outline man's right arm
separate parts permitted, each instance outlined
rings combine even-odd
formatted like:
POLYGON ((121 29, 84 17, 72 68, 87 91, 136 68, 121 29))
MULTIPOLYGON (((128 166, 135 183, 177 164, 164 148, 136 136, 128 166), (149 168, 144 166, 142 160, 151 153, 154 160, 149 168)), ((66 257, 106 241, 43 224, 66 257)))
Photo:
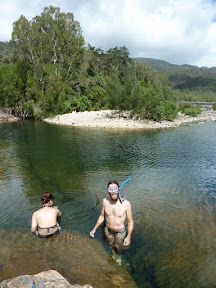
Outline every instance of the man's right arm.
POLYGON ((95 226, 91 232, 90 230, 90 236, 92 237, 96 236, 94 235, 95 233, 97 228, 104 222, 105 210, 104 204, 105 200, 104 198, 102 204, 102 209, 97 221, 95 226))

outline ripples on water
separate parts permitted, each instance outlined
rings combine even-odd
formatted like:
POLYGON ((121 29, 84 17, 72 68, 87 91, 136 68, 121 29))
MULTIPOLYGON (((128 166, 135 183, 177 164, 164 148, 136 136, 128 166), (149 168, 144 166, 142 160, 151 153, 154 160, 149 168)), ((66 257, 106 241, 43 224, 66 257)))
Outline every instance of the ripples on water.
MULTIPOLYGON (((31 213, 40 207, 40 196, 46 191, 52 192, 55 196, 55 202, 63 212, 62 229, 76 230, 87 235, 95 223, 100 212, 102 199, 107 196, 106 185, 109 180, 116 179, 121 183, 127 178, 132 177, 131 181, 124 185, 122 194, 131 201, 135 223, 132 246, 124 254, 125 259, 130 265, 131 273, 139 287, 214 287, 216 283, 215 260, 216 231, 215 227, 216 219, 215 213, 216 193, 215 184, 216 176, 216 127, 215 123, 196 124, 169 130, 155 131, 125 131, 94 129, 82 129, 67 127, 60 127, 43 123, 27 122, 0 125, 0 161, 1 228, 30 228, 31 213)), ((103 243, 100 228, 95 236, 103 243)))

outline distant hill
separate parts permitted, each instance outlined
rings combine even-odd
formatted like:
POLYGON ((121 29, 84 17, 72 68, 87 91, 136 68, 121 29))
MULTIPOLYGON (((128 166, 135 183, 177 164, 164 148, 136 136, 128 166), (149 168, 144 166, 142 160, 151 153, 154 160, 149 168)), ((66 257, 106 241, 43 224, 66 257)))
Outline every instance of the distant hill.
MULTIPOLYGON (((183 65, 172 64, 168 62, 167 61, 150 58, 144 58, 140 57, 142 58, 131 58, 136 62, 147 63, 151 68, 159 72, 171 73, 176 72, 183 71, 187 71, 193 69, 199 69, 204 70, 202 69, 207 69, 209 68, 202 67, 200 68, 196 66, 192 65, 185 64, 183 65)), ((215 68, 215 72, 216 71, 216 67, 210 68, 212 69, 215 68)))
POLYGON ((150 58, 134 58, 132 59, 136 62, 146 63, 153 69, 159 72, 164 72, 166 73, 170 71, 178 71, 182 69, 183 68, 188 68, 186 67, 190 65, 182 65, 170 64, 170 63, 163 60, 161 60, 150 58), (184 67, 181 67, 182 66, 184 67))
POLYGON ((172 86, 176 89, 178 89, 183 92, 185 91, 186 93, 191 92, 197 95, 205 95, 205 99, 210 99, 206 101, 216 101, 216 67, 208 68, 204 67, 200 67, 189 65, 179 65, 171 64, 165 61, 149 58, 132 58, 136 62, 144 62, 148 64, 151 68, 160 73, 166 73, 172 86))

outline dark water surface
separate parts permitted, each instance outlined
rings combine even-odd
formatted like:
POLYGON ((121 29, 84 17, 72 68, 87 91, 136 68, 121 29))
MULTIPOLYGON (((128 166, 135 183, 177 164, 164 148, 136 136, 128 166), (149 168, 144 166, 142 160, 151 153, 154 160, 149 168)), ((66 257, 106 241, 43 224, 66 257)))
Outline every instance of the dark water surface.
MULTIPOLYGON (((63 230, 77 231, 87 236, 93 227, 100 212, 102 199, 107 196, 106 185, 109 180, 115 179, 121 182, 130 177, 131 181, 124 185, 122 195, 131 201, 135 225, 131 248, 123 252, 123 256, 138 287, 216 287, 216 141, 216 123, 204 123, 185 126, 170 130, 152 131, 124 131, 97 129, 90 129, 59 126, 36 122, 0 124, 0 212, 1 218, 0 229, 30 229, 31 216, 34 211, 40 208, 40 198, 43 192, 52 192, 55 197, 55 203, 63 211, 62 226, 63 230)), ((97 229, 96 238, 103 243, 101 230, 97 229)), ((107 245, 103 244, 108 251, 107 245)))

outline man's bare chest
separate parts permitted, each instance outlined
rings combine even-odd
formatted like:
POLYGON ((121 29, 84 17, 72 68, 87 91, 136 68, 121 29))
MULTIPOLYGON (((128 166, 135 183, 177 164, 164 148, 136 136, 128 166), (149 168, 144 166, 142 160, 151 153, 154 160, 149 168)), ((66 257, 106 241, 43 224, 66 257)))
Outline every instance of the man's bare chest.
POLYGON ((110 205, 106 207, 105 208, 105 213, 106 215, 112 217, 110 216, 118 217, 122 217, 126 215, 126 211, 125 207, 111 205, 110 205))

